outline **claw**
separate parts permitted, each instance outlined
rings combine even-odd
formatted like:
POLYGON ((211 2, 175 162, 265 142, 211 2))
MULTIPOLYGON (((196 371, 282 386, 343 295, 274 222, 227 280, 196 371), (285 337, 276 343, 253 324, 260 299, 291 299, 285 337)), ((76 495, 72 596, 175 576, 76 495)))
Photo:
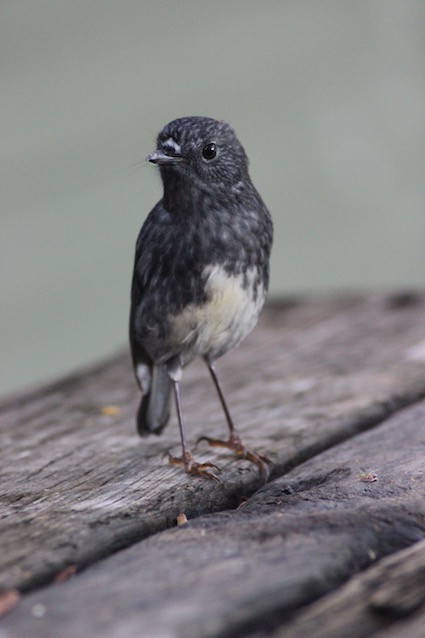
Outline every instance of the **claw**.
POLYGON ((195 475, 214 480, 222 486, 222 482, 215 473, 205 468, 213 468, 218 472, 220 472, 220 468, 211 462, 199 463, 194 460, 189 452, 185 452, 182 457, 176 457, 168 453, 168 459, 170 464, 181 466, 187 474, 195 475))
POLYGON ((258 466, 260 474, 265 481, 267 481, 270 475, 270 470, 269 465, 273 463, 268 457, 260 454, 245 447, 237 433, 232 432, 228 440, 217 439, 205 436, 199 437, 198 441, 205 441, 212 446, 223 447, 232 450, 237 457, 248 460, 258 466))

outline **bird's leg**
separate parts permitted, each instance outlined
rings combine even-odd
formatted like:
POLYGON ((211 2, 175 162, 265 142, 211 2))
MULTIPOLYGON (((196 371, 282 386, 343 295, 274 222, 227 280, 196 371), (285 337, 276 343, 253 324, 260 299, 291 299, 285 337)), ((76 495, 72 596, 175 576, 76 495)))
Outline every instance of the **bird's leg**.
POLYGON ((205 440, 212 446, 224 447, 234 451, 237 457, 246 459, 257 465, 263 478, 267 480, 270 474, 269 465, 271 462, 269 458, 245 447, 235 427, 228 408, 221 385, 219 381, 215 367, 213 363, 205 359, 220 400, 229 428, 229 437, 227 440, 215 439, 204 435, 197 440, 205 440))
POLYGON ((180 433, 182 449, 182 457, 175 457, 170 454, 168 454, 169 463, 183 467, 186 473, 200 476, 212 479, 221 484, 222 484, 219 478, 211 471, 206 468, 211 468, 220 471, 216 465, 210 462, 198 463, 193 459, 187 445, 184 429, 182 415, 180 392, 179 388, 178 381, 174 381, 174 388, 177 416, 180 433))

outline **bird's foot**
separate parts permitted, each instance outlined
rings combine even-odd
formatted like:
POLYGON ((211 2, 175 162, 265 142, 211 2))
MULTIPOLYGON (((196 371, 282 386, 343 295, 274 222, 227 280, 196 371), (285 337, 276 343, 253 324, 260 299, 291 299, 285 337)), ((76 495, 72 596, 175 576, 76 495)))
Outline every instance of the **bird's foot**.
POLYGON ((216 474, 208 469, 206 468, 213 468, 219 473, 221 469, 211 462, 199 463, 194 460, 189 452, 184 452, 182 457, 175 457, 168 453, 168 459, 170 464, 181 466, 187 474, 195 475, 214 480, 221 485, 223 484, 216 474))
POLYGON ((267 481, 270 475, 270 470, 269 465, 273 463, 267 456, 261 455, 245 446, 236 432, 232 432, 227 440, 216 439, 211 437, 203 436, 198 439, 198 442, 202 440, 206 441, 211 446, 223 447, 232 450, 238 458, 242 458, 248 460, 258 466, 260 474, 265 481, 267 481))

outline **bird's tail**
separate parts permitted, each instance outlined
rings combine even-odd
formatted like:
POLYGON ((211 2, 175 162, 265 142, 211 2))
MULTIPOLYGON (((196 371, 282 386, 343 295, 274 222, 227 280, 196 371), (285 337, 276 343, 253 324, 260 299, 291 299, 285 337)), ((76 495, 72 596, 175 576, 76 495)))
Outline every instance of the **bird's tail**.
POLYGON ((142 398, 137 415, 137 429, 139 434, 144 437, 151 433, 160 434, 168 421, 170 413, 170 396, 172 383, 166 367, 162 365, 158 366, 154 365, 152 371, 152 376, 150 390, 142 398))

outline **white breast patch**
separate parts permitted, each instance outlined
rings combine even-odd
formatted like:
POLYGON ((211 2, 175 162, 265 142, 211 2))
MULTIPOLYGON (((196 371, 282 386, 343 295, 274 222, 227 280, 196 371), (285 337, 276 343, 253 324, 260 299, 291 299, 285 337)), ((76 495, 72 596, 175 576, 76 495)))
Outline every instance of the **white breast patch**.
POLYGON ((256 298, 254 294, 257 271, 253 268, 247 271, 246 275, 229 276, 221 265, 213 265, 206 268, 203 274, 206 278, 206 291, 208 299, 203 305, 189 304, 180 315, 174 317, 172 321, 172 339, 182 346, 182 359, 186 359, 184 351, 186 345, 187 351, 187 361, 196 355, 207 356, 212 360, 222 355, 229 349, 236 345, 251 332, 257 321, 265 299, 265 292, 262 285, 258 284, 256 298), (248 284, 243 288, 244 280, 248 284))

